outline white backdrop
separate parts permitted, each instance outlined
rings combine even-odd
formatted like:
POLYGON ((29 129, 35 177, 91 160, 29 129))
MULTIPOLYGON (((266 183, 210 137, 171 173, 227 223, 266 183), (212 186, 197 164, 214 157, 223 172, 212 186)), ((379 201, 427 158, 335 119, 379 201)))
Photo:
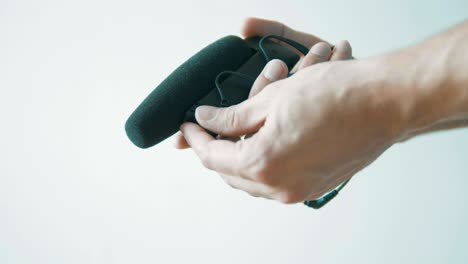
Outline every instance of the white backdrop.
POLYGON ((393 147, 368 168, 358 174, 333 202, 317 212, 300 205, 285 205, 252 197, 227 187, 217 175, 203 168, 191 151, 175 151, 169 141, 148 150, 137 149, 126 138, 123 127, 127 117, 145 96, 177 66, 205 45, 225 35, 236 34, 243 18, 252 15, 280 20, 298 29, 316 34, 333 42, 346 38, 353 44, 355 56, 361 58, 414 43, 465 19, 468 14, 468 1, 456 1, 186 1, 39 1, 1 0, 0 6, 0 263, 351 263, 466 263, 468 259, 468 195, 465 191, 468 184, 468 129, 426 136, 393 147))

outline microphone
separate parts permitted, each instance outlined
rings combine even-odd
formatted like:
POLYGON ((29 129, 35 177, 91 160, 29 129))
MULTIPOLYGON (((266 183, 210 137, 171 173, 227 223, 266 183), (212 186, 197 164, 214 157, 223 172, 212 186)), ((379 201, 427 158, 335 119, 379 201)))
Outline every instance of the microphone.
POLYGON ((246 43, 240 38, 233 36, 229 36, 221 39, 208 46, 196 54, 171 73, 161 84, 156 87, 130 116, 125 125, 126 132, 130 140, 137 146, 141 148, 148 148, 160 142, 166 138, 177 132, 184 119, 185 112, 212 89, 214 85, 214 80, 221 70, 235 70, 241 66, 251 55, 252 51, 246 43))
POLYGON ((195 108, 199 105, 226 106, 237 104, 247 99, 253 80, 258 76, 266 64, 268 60, 277 58, 283 60, 291 69, 300 57, 289 48, 264 38, 256 37, 244 40, 236 36, 226 36, 209 45, 197 53, 176 69, 151 92, 129 117, 125 125, 125 129, 128 137, 135 145, 141 148, 148 148, 157 144, 177 132, 181 124, 186 121, 196 122, 194 115, 195 108))

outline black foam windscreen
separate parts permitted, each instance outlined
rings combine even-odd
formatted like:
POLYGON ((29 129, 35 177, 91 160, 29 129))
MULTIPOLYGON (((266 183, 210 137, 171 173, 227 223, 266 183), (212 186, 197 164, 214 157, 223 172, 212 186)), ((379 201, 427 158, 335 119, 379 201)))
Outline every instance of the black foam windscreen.
POLYGON ((241 38, 234 36, 227 36, 211 44, 193 56, 175 70, 159 85, 152 91, 130 116, 125 125, 126 132, 130 140, 137 146, 141 148, 148 148, 160 142, 178 131, 180 125, 184 119, 186 111, 213 89, 215 77, 222 71, 233 71, 240 67, 254 52, 241 38))

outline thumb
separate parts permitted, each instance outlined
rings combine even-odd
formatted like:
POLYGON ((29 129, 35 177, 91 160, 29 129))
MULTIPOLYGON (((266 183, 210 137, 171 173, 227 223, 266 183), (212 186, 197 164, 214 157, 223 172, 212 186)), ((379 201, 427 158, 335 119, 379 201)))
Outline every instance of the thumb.
POLYGON ((266 116, 266 107, 265 102, 268 101, 262 98, 265 96, 256 96, 254 97, 234 106, 220 108, 209 106, 201 106, 196 109, 195 116, 198 123, 206 129, 223 136, 240 136, 256 132, 263 124, 266 116))

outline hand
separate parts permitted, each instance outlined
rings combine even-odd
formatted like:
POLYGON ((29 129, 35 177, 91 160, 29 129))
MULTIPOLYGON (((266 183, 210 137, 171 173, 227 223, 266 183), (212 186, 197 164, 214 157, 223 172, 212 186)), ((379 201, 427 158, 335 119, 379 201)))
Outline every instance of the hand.
POLYGON ((368 59, 322 63, 303 69, 292 77, 269 84, 256 95, 238 105, 226 108, 202 106, 196 110, 196 118, 201 126, 191 123, 185 123, 180 127, 184 137, 206 167, 221 173, 228 184, 256 196, 274 199, 287 203, 292 203, 318 198, 372 162, 394 143, 411 136, 448 124, 455 126, 468 124, 468 79, 466 74, 467 54, 462 50, 468 42, 468 23, 466 22, 450 30, 418 45, 396 52, 368 59), (233 137, 255 133, 242 141, 216 140, 204 128, 224 136, 233 137))
MULTIPOLYGON (((245 21, 243 30, 243 37, 257 36, 262 36, 270 34, 278 34, 301 42, 311 46, 310 52, 305 56, 301 56, 300 60, 293 69, 292 72, 296 72, 304 69, 312 65, 327 61, 346 60, 352 58, 352 51, 351 47, 347 41, 341 41, 332 49, 330 45, 316 37, 305 33, 297 32, 277 22, 252 18, 245 21)), ((264 69, 255 82, 251 90, 249 97, 250 98, 256 95, 264 88, 271 83, 286 77, 288 72, 287 67, 284 63, 278 60, 272 60, 264 69)), ((175 146, 180 149, 190 147, 180 132, 175 138, 175 146)), ((237 135, 232 137, 221 137, 234 142, 240 139, 237 135)), ((222 174, 221 175, 226 182, 230 182, 230 177, 222 174)))
MULTIPOLYGON (((256 36, 264 36, 272 34, 282 36, 296 41, 311 48, 309 52, 306 56, 301 56, 298 62, 290 72, 294 73, 312 65, 328 61, 347 60, 352 58, 352 49, 348 41, 344 40, 340 41, 333 47, 327 42, 313 35, 296 31, 281 23, 274 21, 256 18, 249 18, 244 21, 241 30, 241 35, 245 38, 256 36)), ((287 77, 288 69, 285 64, 277 60, 273 60, 266 66, 255 82, 250 92, 249 99, 260 92, 264 87, 273 82, 287 77)), ((185 149, 190 147, 180 132, 174 136, 174 147, 180 149, 185 149)), ((235 141, 238 138, 230 138, 235 141)))
POLYGON ((303 70, 289 78, 270 84, 254 97, 238 105, 226 108, 199 107, 196 112, 197 120, 202 127, 192 123, 184 123, 180 129, 188 143, 200 158, 205 166, 222 174, 228 184, 256 196, 274 199, 287 203, 292 203, 318 198, 350 177, 373 161, 398 139, 401 131, 399 109, 394 107, 393 101, 386 102, 381 100, 384 90, 375 88, 369 89, 367 84, 372 82, 372 76, 367 73, 372 69, 366 62, 356 61, 345 61, 316 65, 303 70), (224 136, 233 137, 254 133, 252 137, 239 141, 217 140, 208 134, 204 128, 224 136))

